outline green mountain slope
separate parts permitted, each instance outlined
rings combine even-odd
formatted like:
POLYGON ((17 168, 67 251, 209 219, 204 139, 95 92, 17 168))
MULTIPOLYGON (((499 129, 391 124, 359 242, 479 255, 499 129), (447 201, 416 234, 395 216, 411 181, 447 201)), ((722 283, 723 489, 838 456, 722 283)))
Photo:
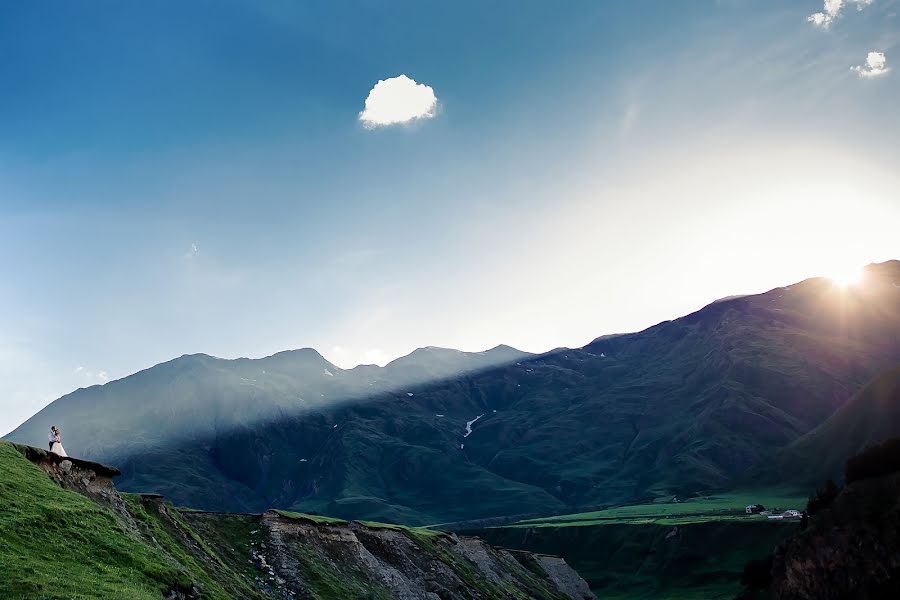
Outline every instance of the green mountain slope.
POLYGON ((869 446, 900 436, 900 364, 879 375, 821 425, 784 449, 772 460, 763 464, 747 476, 758 482, 772 481, 789 482, 799 487, 814 488, 826 480, 842 481, 846 459, 869 446))
POLYGON ((112 383, 79 391, 57 400, 10 435, 10 439, 41 444, 51 422, 62 427, 68 449, 121 467, 124 489, 160 491, 178 503, 216 509, 263 510, 271 506, 356 518, 374 518, 415 524, 447 522, 524 513, 545 514, 657 495, 683 494, 728 486, 748 468, 817 427, 877 373, 900 362, 900 261, 868 266, 864 284, 846 289, 819 278, 761 294, 718 301, 692 314, 637 333, 602 337, 583 348, 530 356, 503 347, 474 355, 439 349, 422 350, 382 368, 337 369, 312 350, 288 352, 263 359, 227 361, 201 355, 186 356, 112 383))
POLYGON ((178 542, 150 519, 134 499, 118 507, 101 505, 76 492, 59 486, 41 469, 27 460, 9 443, 0 443, 0 573, 0 598, 127 598, 157 600, 166 592, 191 589, 195 582, 202 582, 210 598, 257 597, 251 586, 234 573, 215 581, 211 580, 204 570, 180 548, 178 542))

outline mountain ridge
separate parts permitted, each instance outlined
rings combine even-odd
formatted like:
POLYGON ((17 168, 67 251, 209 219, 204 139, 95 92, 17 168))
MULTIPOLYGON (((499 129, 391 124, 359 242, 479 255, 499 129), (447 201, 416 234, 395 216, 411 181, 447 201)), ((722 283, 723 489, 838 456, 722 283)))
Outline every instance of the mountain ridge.
POLYGON ((505 354, 499 365, 484 361, 484 354, 425 348, 399 364, 325 372, 320 362, 308 368, 273 366, 264 359, 170 361, 165 368, 82 392, 84 401, 58 400, 9 436, 22 442, 41 437, 51 418, 80 452, 122 466, 124 489, 158 490, 180 503, 209 508, 250 510, 266 506, 418 524, 565 510, 651 496, 681 494, 726 486, 752 465, 821 424, 879 371, 900 362, 900 261, 867 266, 866 284, 849 289, 815 278, 759 294, 715 302, 685 316, 630 334, 599 337, 584 347, 522 357, 505 354), (116 411, 123 398, 134 409, 125 415, 116 411))

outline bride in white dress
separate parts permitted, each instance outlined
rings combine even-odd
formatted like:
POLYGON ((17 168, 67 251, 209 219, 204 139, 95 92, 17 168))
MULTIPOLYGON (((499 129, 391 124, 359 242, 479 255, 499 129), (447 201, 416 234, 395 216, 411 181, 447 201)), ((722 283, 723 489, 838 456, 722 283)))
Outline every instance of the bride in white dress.
POLYGON ((59 429, 55 426, 52 426, 48 437, 50 444, 50 452, 58 455, 62 457, 68 457, 61 443, 61 438, 59 429))

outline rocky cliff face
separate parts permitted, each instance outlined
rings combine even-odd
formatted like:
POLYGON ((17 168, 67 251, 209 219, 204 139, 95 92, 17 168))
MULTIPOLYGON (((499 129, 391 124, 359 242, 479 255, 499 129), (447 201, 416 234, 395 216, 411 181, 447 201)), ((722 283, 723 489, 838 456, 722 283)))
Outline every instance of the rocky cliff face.
MULTIPOLYGON (((339 586, 344 597, 362 597, 366 594, 401 600, 426 600, 476 598, 533 598, 586 600, 593 597, 586 584, 562 559, 525 553, 515 553, 492 547, 479 539, 426 530, 387 525, 338 522, 330 523, 288 513, 268 512, 260 516, 246 517, 252 520, 258 537, 250 542, 251 554, 277 597, 293 597, 293 592, 305 598, 316 593, 317 582, 333 581, 335 587, 339 586)), ((215 513, 186 513, 186 519, 199 527, 220 527, 215 513)))
POLYGON ((178 570, 179 576, 163 589, 163 597, 173 599, 227 598, 294 599, 331 599, 358 598, 414 600, 512 599, 583 600, 594 598, 584 580, 560 558, 495 548, 478 539, 424 529, 374 523, 360 523, 280 511, 257 514, 214 513, 174 508, 158 495, 119 494, 111 481, 119 473, 114 469, 79 459, 64 459, 35 448, 17 445, 16 449, 64 488, 84 495, 103 507, 117 522, 123 535, 135 540, 178 570))
POLYGON ((884 477, 859 481, 845 487, 829 507, 811 519, 807 530, 785 542, 776 549, 773 564, 771 594, 776 600, 794 600, 814 598, 824 600, 840 600, 844 599, 875 600, 900 598, 900 472, 884 477))

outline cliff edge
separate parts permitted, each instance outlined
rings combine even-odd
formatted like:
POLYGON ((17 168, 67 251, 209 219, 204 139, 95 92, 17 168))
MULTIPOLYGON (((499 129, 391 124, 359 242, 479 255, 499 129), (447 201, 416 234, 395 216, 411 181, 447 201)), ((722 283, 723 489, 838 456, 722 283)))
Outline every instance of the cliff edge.
POLYGON ((215 513, 175 508, 158 495, 120 494, 111 482, 119 471, 96 463, 57 456, 36 448, 0 442, 0 569, 6 575, 0 583, 0 597, 167 598, 172 599, 243 598, 288 600, 298 598, 336 599, 355 598, 418 600, 496 599, 586 600, 594 598, 583 579, 560 558, 495 548, 479 539, 426 529, 376 523, 351 522, 283 511, 269 511, 262 514, 215 513))

